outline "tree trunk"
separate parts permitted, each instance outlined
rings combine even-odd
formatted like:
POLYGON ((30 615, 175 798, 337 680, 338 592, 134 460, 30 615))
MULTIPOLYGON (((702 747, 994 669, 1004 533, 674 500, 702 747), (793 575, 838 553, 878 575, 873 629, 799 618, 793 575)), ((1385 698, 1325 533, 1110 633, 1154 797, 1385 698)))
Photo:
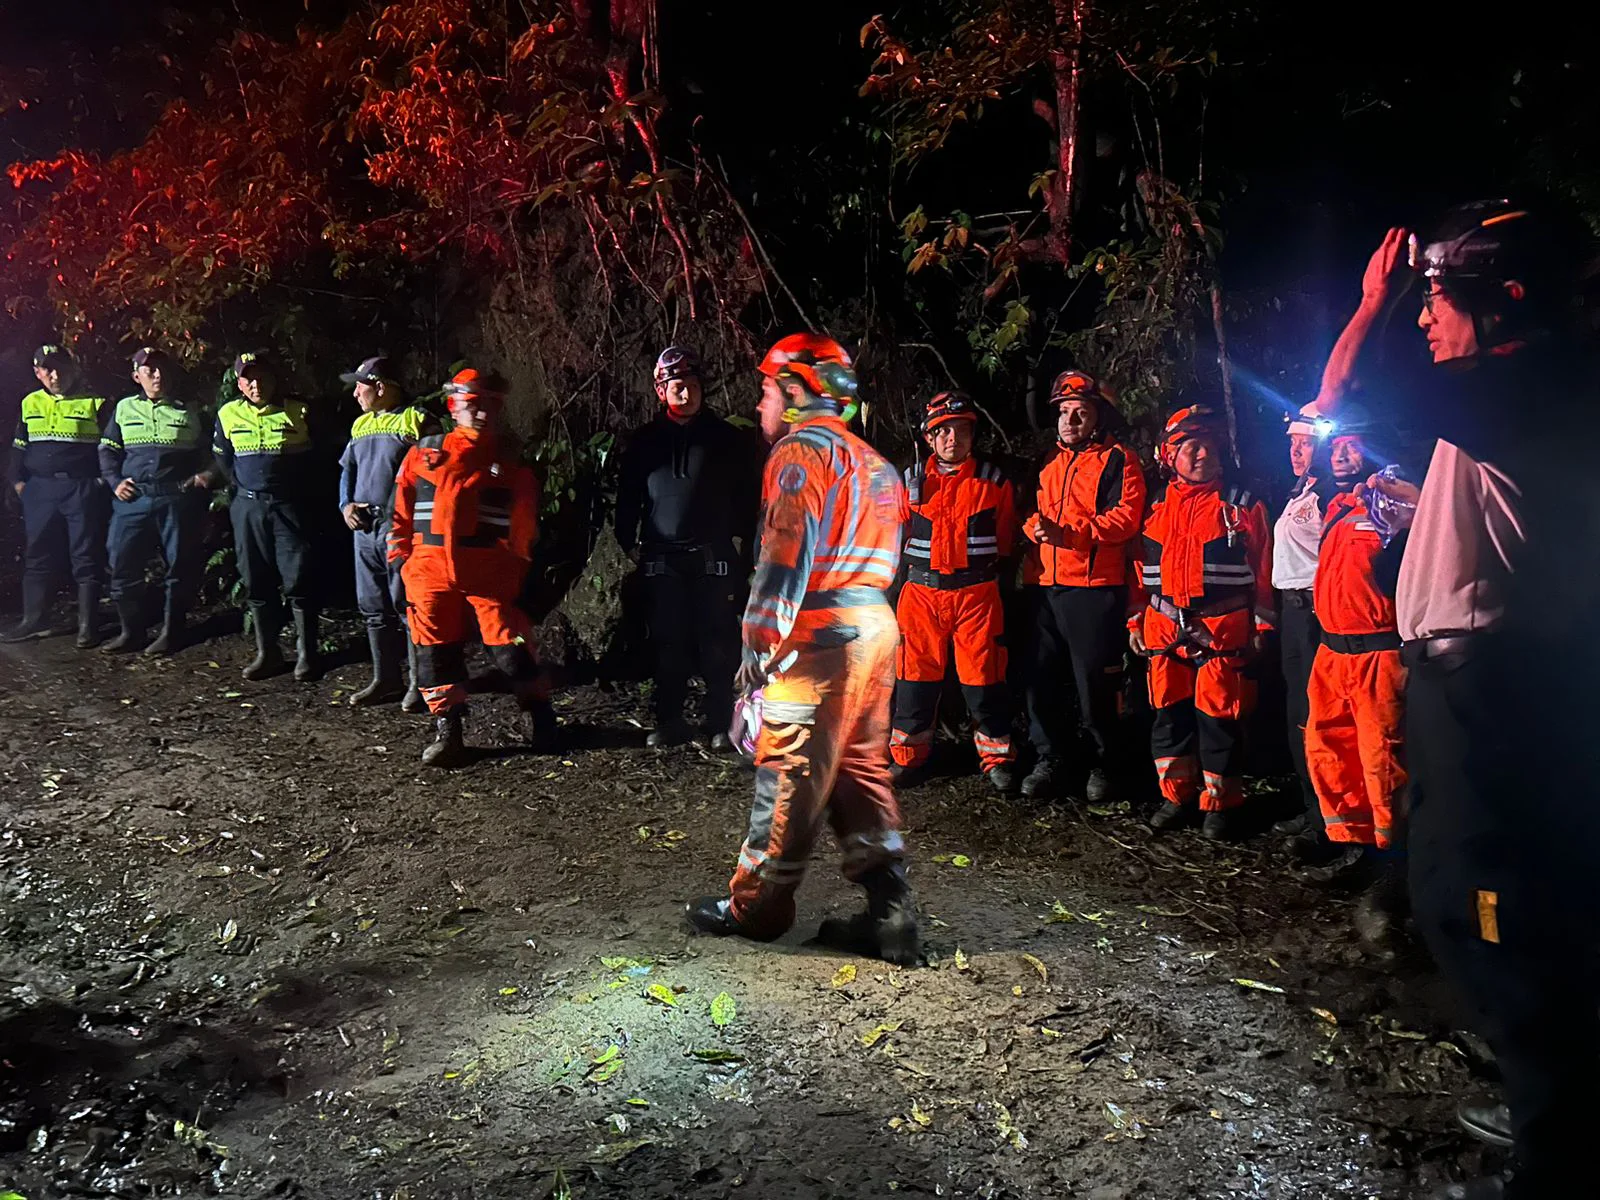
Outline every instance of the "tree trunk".
POLYGON ((1075 199, 1075 177, 1080 125, 1083 31, 1091 0, 1053 0, 1055 15, 1055 47, 1050 54, 1056 92, 1055 100, 1057 147, 1056 175, 1050 194, 1050 247, 1053 257, 1064 266, 1070 265, 1072 249, 1072 222, 1075 199))

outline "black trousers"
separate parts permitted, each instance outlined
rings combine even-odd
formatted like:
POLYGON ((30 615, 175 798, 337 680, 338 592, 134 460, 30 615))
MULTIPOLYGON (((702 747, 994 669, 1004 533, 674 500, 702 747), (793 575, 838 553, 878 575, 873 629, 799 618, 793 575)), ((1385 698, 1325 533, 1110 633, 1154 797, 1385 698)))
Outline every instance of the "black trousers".
POLYGON ((1319 801, 1310 778, 1306 758, 1305 731, 1309 716, 1308 688, 1316 653, 1321 637, 1320 623, 1312 608, 1312 592, 1307 590, 1279 590, 1280 612, 1280 649, 1285 691, 1288 744, 1310 830, 1325 837, 1325 829, 1319 801))
POLYGON ((280 591, 294 608, 314 608, 316 601, 311 569, 312 529, 309 505, 301 501, 246 496, 241 490, 230 501, 230 516, 234 535, 237 562, 249 604, 274 617, 281 617, 280 591))
POLYGON ((1065 681, 1070 676, 1075 690, 1082 728, 1090 737, 1098 765, 1125 767, 1127 751, 1120 729, 1118 699, 1122 688, 1127 640, 1126 624, 1127 593, 1125 587, 1078 587, 1054 586, 1037 588, 1033 634, 1028 667, 1027 703, 1031 743, 1040 757, 1064 756, 1073 741, 1065 716, 1069 700, 1065 681))
POLYGON ((1559 662, 1536 668, 1490 651, 1477 658, 1412 662, 1407 687, 1407 746, 1411 776, 1410 882, 1415 920, 1442 970, 1468 1006, 1472 1020, 1494 1051, 1511 1113, 1519 1170, 1507 1198, 1534 1200, 1591 1192, 1594 1169, 1590 1139, 1600 1114, 1600 1094, 1593 1083, 1600 1065, 1600 943, 1594 916, 1595 851, 1600 842, 1600 821, 1594 810, 1592 771, 1569 766, 1584 752, 1573 719, 1561 719, 1535 701, 1567 689, 1543 687, 1528 677, 1562 670, 1559 662))
POLYGON ((151 557, 158 551, 166 566, 165 591, 172 601, 185 606, 192 603, 201 583, 204 524, 210 494, 204 490, 192 489, 170 494, 140 494, 130 501, 115 501, 112 508, 107 544, 110 561, 111 594, 114 599, 126 599, 138 604, 145 592, 145 571, 151 557))
POLYGON ((649 631, 655 650, 655 707, 658 724, 681 720, 690 677, 698 670, 706 683, 705 719, 708 729, 725 732, 732 717, 732 683, 739 664, 739 619, 737 593, 741 578, 731 547, 709 554, 700 551, 664 553, 646 551, 642 559, 649 631))
POLYGON ((21 496, 25 536, 24 573, 27 578, 44 581, 47 586, 56 583, 64 567, 70 566, 71 578, 80 585, 100 582, 105 574, 106 538, 111 494, 100 479, 58 479, 50 477, 32 477, 24 483, 21 496))

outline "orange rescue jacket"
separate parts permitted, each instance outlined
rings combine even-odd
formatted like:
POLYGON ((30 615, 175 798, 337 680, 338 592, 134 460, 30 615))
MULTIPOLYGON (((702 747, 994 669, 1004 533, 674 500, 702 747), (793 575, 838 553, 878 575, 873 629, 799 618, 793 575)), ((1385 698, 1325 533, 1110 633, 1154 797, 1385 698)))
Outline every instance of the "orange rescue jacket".
POLYGON ((1037 493, 1037 514, 1062 526, 1074 540, 1066 547, 1038 543, 1038 523, 1032 518, 1022 529, 1033 544, 1025 568, 1025 581, 1042 586, 1119 586, 1128 580, 1128 545, 1137 537, 1145 510, 1146 482, 1138 458, 1119 443, 1094 444, 1077 451, 1061 448, 1041 472, 1037 493))
POLYGON ((424 438, 409 450, 397 474, 388 558, 401 561, 413 558, 439 558, 454 578, 464 569, 472 573, 514 570, 521 579, 538 537, 538 486, 531 469, 517 460, 510 447, 492 433, 472 433, 458 428, 448 433, 424 438))
POLYGON ((1397 626, 1394 598, 1377 587, 1373 566, 1384 546, 1365 506, 1353 491, 1336 494, 1326 511, 1313 593, 1313 607, 1324 630, 1339 635, 1364 635, 1396 632, 1397 626))
POLYGON ((786 641, 809 641, 818 629, 834 624, 839 609, 887 603, 885 594, 897 571, 907 507, 905 491, 897 470, 833 415, 805 420, 773 446, 764 471, 760 551, 743 624, 743 644, 762 666, 772 662, 786 641))
POLYGON ((1153 506, 1144 527, 1137 574, 1130 592, 1130 628, 1140 615, 1140 610, 1157 597, 1169 607, 1192 610, 1201 617, 1253 607, 1257 629, 1271 628, 1275 620, 1275 599, 1270 579, 1271 539, 1265 506, 1244 489, 1217 481, 1198 486, 1174 479, 1153 506))
POLYGON ((909 509, 904 556, 911 570, 967 578, 974 584, 995 577, 1000 560, 1009 557, 1016 546, 1016 513, 1013 488, 997 466, 971 455, 952 472, 943 471, 932 457, 905 470, 909 509))

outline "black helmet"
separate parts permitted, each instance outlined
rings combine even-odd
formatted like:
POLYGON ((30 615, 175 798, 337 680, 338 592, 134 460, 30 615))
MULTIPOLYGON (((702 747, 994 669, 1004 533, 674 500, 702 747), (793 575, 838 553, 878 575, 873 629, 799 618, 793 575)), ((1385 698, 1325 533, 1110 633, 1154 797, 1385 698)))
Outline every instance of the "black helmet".
POLYGON ((1443 291, 1477 320, 1480 346, 1489 346, 1523 334, 1534 317, 1550 315, 1566 299, 1559 285, 1561 262, 1549 225, 1537 215, 1505 198, 1463 204, 1448 211, 1425 240, 1413 238, 1409 254, 1412 267, 1426 280, 1436 280, 1443 291), (1504 286, 1514 281, 1522 287, 1521 295, 1514 299, 1504 286))

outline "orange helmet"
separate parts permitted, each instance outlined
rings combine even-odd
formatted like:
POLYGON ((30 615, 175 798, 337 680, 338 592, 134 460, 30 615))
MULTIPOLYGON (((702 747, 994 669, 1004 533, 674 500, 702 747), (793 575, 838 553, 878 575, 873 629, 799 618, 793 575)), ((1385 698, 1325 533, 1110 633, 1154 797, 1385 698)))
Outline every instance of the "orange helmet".
POLYGON ((976 405, 970 396, 964 392, 958 390, 939 393, 928 402, 920 431, 926 436, 942 425, 961 420, 976 422, 977 416, 976 405))
POLYGON ((813 408, 838 414, 848 421, 858 408, 856 397, 859 385, 850 355, 837 341, 827 336, 809 333, 788 335, 773 345, 758 366, 760 373, 777 380, 792 379, 800 383, 815 401, 786 410, 785 420, 792 422, 813 408))
POLYGON ((1170 468, 1178 448, 1183 442, 1195 437, 1204 436, 1221 439, 1226 435, 1217 412, 1208 405, 1196 404, 1178 409, 1169 416, 1164 426, 1162 439, 1157 449, 1157 456, 1162 466, 1170 468))
POLYGON ((507 381, 500 375, 490 372, 482 372, 474 368, 467 368, 458 372, 445 386, 444 390, 447 401, 459 398, 469 398, 482 402, 486 401, 500 403, 505 400, 509 387, 507 381))
POLYGON ((1060 373, 1052 384, 1050 402, 1057 406, 1069 400, 1083 400, 1106 406, 1115 406, 1115 393, 1085 372, 1073 368, 1060 373))

